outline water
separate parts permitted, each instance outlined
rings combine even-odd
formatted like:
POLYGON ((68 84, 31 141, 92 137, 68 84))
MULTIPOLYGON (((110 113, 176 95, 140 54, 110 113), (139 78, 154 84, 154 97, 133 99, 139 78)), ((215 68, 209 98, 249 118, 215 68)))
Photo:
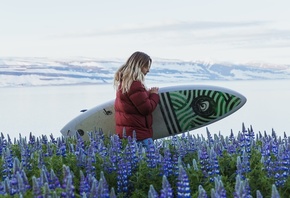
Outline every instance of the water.
MULTIPOLYGON (((60 136, 60 129, 70 120, 80 114, 80 110, 90 108, 114 98, 115 92, 112 85, 80 85, 78 86, 58 86, 36 87, 28 87, 0 88, 1 103, 0 104, 0 131, 6 136, 8 133, 11 138, 18 138, 20 133, 22 137, 28 136, 31 131, 34 136, 48 135, 52 134, 56 137, 60 136)), ((290 91, 289 84, 290 80, 272 80, 270 81, 206 81, 194 82, 194 84, 202 84, 220 86, 235 90, 247 97, 247 103, 239 110, 233 114, 219 121, 207 126, 209 130, 212 134, 219 132, 224 135, 229 135, 232 129, 235 134, 242 130, 242 122, 248 128, 252 125, 255 132, 265 131, 270 135, 273 128, 279 136, 283 136, 284 132, 290 136, 290 122, 289 117, 290 107, 289 103, 290 99, 290 91)), ((203 127, 192 132, 198 134, 206 134, 206 128, 203 127)), ((160 84, 159 86, 165 86, 170 84, 160 84)), ((148 84, 148 87, 157 85, 153 85, 148 84)))

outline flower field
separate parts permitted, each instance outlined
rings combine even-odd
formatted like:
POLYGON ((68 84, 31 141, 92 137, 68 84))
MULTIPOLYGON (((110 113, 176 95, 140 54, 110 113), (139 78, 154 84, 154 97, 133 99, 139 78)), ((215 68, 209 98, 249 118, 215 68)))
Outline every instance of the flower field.
POLYGON ((209 130, 206 137, 196 134, 184 134, 163 139, 157 140, 146 149, 139 145, 134 138, 120 139, 116 135, 104 136, 101 130, 90 133, 91 141, 85 142, 79 137, 69 138, 46 136, 36 137, 31 134, 27 137, 20 137, 12 141, 9 136, 0 135, 0 166, 1 172, 0 179, 0 197, 83 197, 87 198, 124 197, 147 197, 154 198, 160 197, 164 198, 177 197, 196 197, 200 198, 213 197, 217 198, 222 197, 244 198, 248 197, 267 198, 290 197, 290 139, 285 133, 283 137, 277 137, 275 131, 268 133, 254 132, 253 127, 247 128, 243 125, 242 130, 234 135, 233 131, 228 137, 220 134, 211 134, 209 130))

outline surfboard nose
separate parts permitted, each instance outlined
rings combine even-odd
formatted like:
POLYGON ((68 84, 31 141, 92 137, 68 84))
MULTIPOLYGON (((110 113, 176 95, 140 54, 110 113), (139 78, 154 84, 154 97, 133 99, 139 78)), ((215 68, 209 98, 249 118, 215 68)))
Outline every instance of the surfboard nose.
POLYGON ((68 124, 64 126, 60 131, 64 137, 70 137, 75 135, 76 134, 76 130, 71 127, 73 126, 71 126, 68 124))

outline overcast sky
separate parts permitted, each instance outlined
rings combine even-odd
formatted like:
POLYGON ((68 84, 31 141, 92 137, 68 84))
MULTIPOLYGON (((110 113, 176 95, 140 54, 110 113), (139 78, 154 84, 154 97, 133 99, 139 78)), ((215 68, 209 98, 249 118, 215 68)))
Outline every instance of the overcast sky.
POLYGON ((290 64, 290 0, 284 0, 198 0, 145 0, 141 1, 135 0, 84 0, 42 0, 0 0, 0 58, 13 56, 30 57, 61 57, 65 58, 82 56, 96 58, 116 58, 127 59, 135 50, 143 51, 154 57, 185 60, 202 60, 240 62, 260 62, 284 64, 290 64))

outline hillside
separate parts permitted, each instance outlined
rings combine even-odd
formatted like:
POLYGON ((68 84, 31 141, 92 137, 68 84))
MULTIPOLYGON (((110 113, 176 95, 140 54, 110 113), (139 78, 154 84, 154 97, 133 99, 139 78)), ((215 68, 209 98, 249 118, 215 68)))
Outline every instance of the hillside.
MULTIPOLYGON (((44 58, 19 58, 0 58, 0 87, 23 86, 67 85, 112 83, 114 73, 119 66, 123 64, 123 60, 108 60, 90 59, 86 58, 59 60, 44 58)), ((193 61, 172 60, 168 59, 154 59, 153 65, 146 79, 147 82, 185 82, 205 80, 257 80, 290 79, 290 65, 279 65, 259 64, 255 63, 251 64, 210 63, 209 62, 193 61)))

